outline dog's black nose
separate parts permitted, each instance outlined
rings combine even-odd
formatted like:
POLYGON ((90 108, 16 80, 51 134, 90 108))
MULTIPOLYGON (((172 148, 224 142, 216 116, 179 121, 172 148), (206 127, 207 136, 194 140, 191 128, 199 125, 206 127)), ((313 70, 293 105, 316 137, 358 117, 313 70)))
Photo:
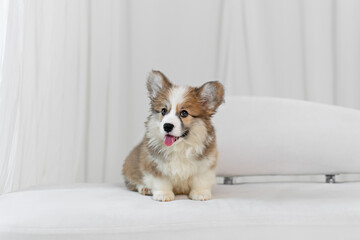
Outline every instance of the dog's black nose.
POLYGON ((171 132, 174 127, 174 125, 169 123, 165 123, 163 126, 165 132, 169 133, 170 132, 171 132))

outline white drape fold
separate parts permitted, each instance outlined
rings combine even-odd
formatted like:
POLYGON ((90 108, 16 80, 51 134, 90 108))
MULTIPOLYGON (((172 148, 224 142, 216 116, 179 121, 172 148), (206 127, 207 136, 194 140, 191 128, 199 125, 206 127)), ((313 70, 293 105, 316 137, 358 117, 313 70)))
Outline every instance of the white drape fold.
POLYGON ((249 95, 270 96, 294 98, 339 105, 355 108, 360 108, 360 27, 360 2, 355 0, 337 1, 321 0, 317 1, 305 0, 291 1, 275 0, 270 1, 254 0, 228 0, 223 2, 219 50, 220 54, 219 67, 219 78, 225 81, 230 95, 249 95))
POLYGON ((105 2, 73 1, 7 1, 8 14, 6 26, 1 77, 1 132, 0 191, 4 192, 39 184, 51 184, 89 181, 94 182, 111 181, 121 181, 121 163, 129 147, 127 140, 129 120, 122 114, 129 109, 128 90, 130 85, 128 60, 127 39, 123 37, 127 35, 127 2, 109 1, 105 2))

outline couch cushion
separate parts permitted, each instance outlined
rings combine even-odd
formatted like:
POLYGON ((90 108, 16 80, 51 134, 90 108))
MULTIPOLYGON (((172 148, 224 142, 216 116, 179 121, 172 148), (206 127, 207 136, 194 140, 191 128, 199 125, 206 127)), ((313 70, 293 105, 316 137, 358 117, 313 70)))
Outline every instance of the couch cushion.
POLYGON ((177 196, 175 201, 162 203, 154 201, 148 196, 143 196, 135 192, 131 192, 119 185, 101 185, 81 184, 29 190, 11 193, 0 196, 0 239, 99 239, 103 240, 112 239, 139 239, 149 237, 159 239, 202 239, 206 237, 210 239, 218 239, 225 236, 231 237, 237 234, 245 239, 277 239, 294 233, 293 239, 301 239, 318 234, 324 239, 333 239, 344 231, 350 236, 358 231, 360 227, 360 183, 333 184, 317 183, 263 183, 259 184, 223 185, 214 186, 213 200, 203 202, 193 201, 184 196, 177 196))
POLYGON ((219 112, 214 117, 214 123, 216 128, 219 157, 217 173, 224 176, 235 175, 299 174, 360 173, 360 111, 352 109, 341 107, 297 100, 259 97, 236 97, 227 97, 225 104, 219 108, 219 112))

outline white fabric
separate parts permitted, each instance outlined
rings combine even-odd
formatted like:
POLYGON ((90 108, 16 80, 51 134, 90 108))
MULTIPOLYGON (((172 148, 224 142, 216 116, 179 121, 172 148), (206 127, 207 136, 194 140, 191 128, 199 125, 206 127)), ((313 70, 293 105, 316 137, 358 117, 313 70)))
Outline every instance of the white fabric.
POLYGON ((0 194, 34 185, 85 181, 92 182, 122 182, 120 171, 123 160, 133 146, 140 141, 144 132, 143 124, 148 113, 148 101, 145 88, 145 76, 152 68, 164 71, 177 84, 199 85, 206 81, 218 79, 225 84, 226 95, 254 95, 298 98, 358 108, 360 104, 359 38, 360 34, 359 19, 360 1, 320 1, 277 0, 267 1, 249 0, 237 1, 179 0, 175 1, 157 0, 118 1, 114 0, 93 1, 81 0, 76 1, 0 0, 0 194))
POLYGON ((59 239, 141 239, 145 236, 150 239, 199 239, 198 236, 205 236, 209 239, 220 239, 227 235, 239 236, 243 239, 288 239, 288 233, 292 234, 292 239, 303 239, 304 236, 323 239, 338 239, 339 234, 343 234, 341 239, 351 239, 351 236, 357 237, 360 226, 360 183, 331 184, 319 183, 265 183, 260 184, 246 184, 229 186, 223 185, 214 186, 213 200, 203 202, 190 200, 183 196, 177 196, 175 201, 163 203, 152 200, 150 196, 143 196, 136 192, 131 192, 118 185, 87 185, 81 184, 31 190, 6 194, 0 197, 0 238, 9 240, 20 239, 44 239, 48 240, 59 239), (272 235, 266 236, 270 231, 272 235))
POLYGON ((247 97, 228 97, 224 105, 214 120, 217 131, 217 140, 219 151, 219 159, 217 173, 221 175, 260 175, 283 174, 315 174, 360 173, 360 111, 341 107, 295 100, 271 98, 247 97))
POLYGON ((280 0, 263 1, 259 0, 228 0, 222 2, 222 23, 220 27, 220 34, 218 68, 219 73, 217 77, 226 83, 228 95, 249 95, 294 98, 339 105, 356 108, 360 108, 360 55, 354 53, 360 51, 360 1, 356 0, 339 1, 317 0, 290 0, 286 1, 280 0))

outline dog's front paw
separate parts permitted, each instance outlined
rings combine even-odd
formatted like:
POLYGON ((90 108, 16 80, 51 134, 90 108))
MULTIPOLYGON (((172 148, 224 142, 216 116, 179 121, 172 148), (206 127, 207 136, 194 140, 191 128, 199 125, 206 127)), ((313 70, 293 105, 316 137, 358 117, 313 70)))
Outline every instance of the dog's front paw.
POLYGON ((175 196, 173 192, 171 191, 154 191, 153 194, 153 199, 157 201, 168 202, 166 201, 171 201, 175 199, 175 196))
POLYGON ((209 190, 191 190, 189 196, 190 199, 194 200, 203 201, 210 200, 211 198, 211 191, 209 190))
POLYGON ((152 195, 151 189, 144 187, 138 190, 140 194, 150 196, 152 195))

